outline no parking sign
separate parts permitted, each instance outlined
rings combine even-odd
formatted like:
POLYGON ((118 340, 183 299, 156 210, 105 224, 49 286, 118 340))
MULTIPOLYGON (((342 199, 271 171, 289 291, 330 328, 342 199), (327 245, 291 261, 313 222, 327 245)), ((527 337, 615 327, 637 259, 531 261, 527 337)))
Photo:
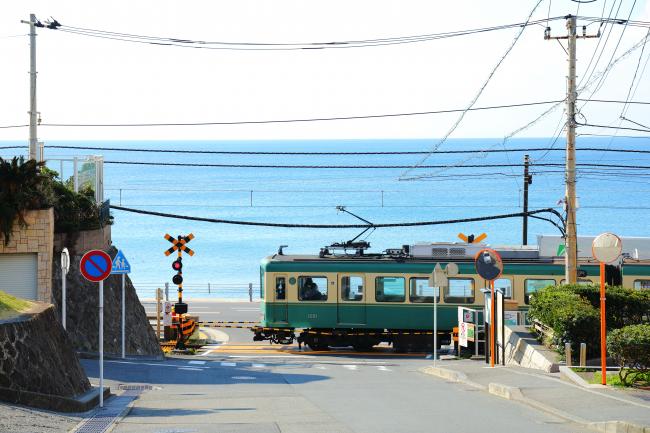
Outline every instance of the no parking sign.
POLYGON ((100 389, 99 396, 100 407, 103 407, 103 344, 103 310, 104 306, 103 297, 103 281, 110 275, 112 266, 112 261, 109 255, 103 251, 99 250, 91 250, 84 254, 80 262, 80 271, 84 278, 90 281, 99 283, 99 340, 98 344, 99 356, 100 389))

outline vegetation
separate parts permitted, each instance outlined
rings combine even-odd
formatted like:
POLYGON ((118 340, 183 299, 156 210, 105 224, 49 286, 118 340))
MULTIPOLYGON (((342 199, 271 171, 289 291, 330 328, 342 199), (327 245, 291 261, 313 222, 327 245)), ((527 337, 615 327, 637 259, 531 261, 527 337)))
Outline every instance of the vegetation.
POLYGON ((26 310, 31 307, 32 303, 28 301, 14 297, 0 290, 0 319, 5 319, 13 316, 21 312, 26 310))
POLYGON ((641 324, 637 325, 632 325, 617 329, 608 334, 607 345, 610 354, 622 368, 619 373, 619 377, 623 385, 628 386, 637 383, 650 384, 650 324, 641 324))
POLYGON ((531 298, 531 306, 529 312, 531 318, 538 320, 553 329, 553 339, 550 343, 562 351, 566 343, 571 343, 573 353, 579 353, 579 343, 586 343, 590 352, 597 353, 599 349, 599 312, 586 300, 571 290, 569 286, 552 286, 541 290, 531 298))
POLYGON ((21 158, 14 157, 10 162, 0 158, 0 230, 4 238, 5 246, 9 241, 15 220, 23 228, 27 226, 24 216, 26 211, 32 209, 40 209, 49 207, 45 193, 48 183, 48 177, 40 172, 45 163, 39 163, 34 160, 25 161, 21 158))
MULTIPOLYGON (((99 228, 101 224, 99 209, 94 200, 94 193, 90 187, 76 193, 57 180, 58 173, 33 160, 26 161, 22 158, 14 157, 11 161, 0 158, 0 232, 4 238, 5 245, 9 242, 13 225, 17 221, 21 227, 26 227, 24 216, 26 211, 54 207, 55 232, 59 233, 63 232, 68 233, 99 228)), ((110 220, 102 223, 110 224, 110 220)))

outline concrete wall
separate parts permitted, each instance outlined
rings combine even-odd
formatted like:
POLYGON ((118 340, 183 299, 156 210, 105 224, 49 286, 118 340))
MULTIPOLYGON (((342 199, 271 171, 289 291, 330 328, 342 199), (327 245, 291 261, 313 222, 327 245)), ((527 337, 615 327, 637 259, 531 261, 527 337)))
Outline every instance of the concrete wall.
POLYGON ((68 248, 70 255, 81 254, 93 249, 107 250, 112 246, 111 233, 111 226, 107 225, 102 228, 94 230, 82 231, 70 234, 64 233, 58 233, 54 235, 54 248, 55 254, 59 254, 63 248, 68 248))
POLYGON ((506 326, 504 334, 505 336, 505 361, 507 365, 513 365, 541 370, 547 372, 559 372, 559 367, 557 361, 558 355, 538 342, 534 335, 528 332, 526 328, 522 326, 512 327, 506 326))
POLYGON ((27 211, 25 214, 25 220, 29 226, 23 228, 15 223, 9 243, 5 245, 3 236, 0 234, 0 253, 37 253, 38 257, 37 272, 37 288, 38 300, 43 302, 50 303, 52 299, 52 262, 54 227, 54 218, 53 209, 27 211))

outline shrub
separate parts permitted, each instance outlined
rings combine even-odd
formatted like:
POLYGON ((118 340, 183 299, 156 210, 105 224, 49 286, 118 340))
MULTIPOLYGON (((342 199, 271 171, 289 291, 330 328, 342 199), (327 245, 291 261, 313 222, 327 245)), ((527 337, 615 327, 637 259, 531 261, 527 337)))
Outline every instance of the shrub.
MULTIPOLYGON (((650 291, 632 289, 614 286, 610 287, 606 287, 606 317, 608 329, 615 329, 630 325, 639 324, 647 321, 650 316, 650 291)), ((566 285, 561 286, 576 293, 590 302, 596 309, 600 309, 600 285, 589 285, 585 286, 577 285, 566 285)))
POLYGON ((532 297, 529 313, 532 318, 540 321, 553 329, 553 344, 561 351, 566 343, 571 343, 573 353, 578 353, 580 343, 586 343, 590 352, 597 353, 599 346, 598 336, 599 318, 599 312, 586 300, 563 285, 558 287, 548 287, 538 292, 532 297))
POLYGON ((638 381, 646 381, 650 371, 650 324, 640 324, 627 326, 613 331, 608 334, 607 343, 609 353, 621 367, 619 374, 622 383, 627 386, 638 381))
POLYGON ((24 211, 54 207, 55 232, 73 232, 98 228, 103 224, 111 224, 110 218, 106 221, 100 221, 100 211, 95 202, 93 189, 87 188, 76 193, 57 180, 58 173, 45 167, 44 163, 31 160, 26 161, 22 158, 14 157, 11 161, 0 159, 0 233, 4 239, 5 245, 10 241, 11 232, 15 221, 22 227, 26 227, 24 211))

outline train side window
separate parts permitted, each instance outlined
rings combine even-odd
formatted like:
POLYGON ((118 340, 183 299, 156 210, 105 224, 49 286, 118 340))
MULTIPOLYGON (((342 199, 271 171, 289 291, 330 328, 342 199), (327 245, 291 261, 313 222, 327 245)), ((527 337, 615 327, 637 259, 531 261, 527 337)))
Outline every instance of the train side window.
POLYGON ((497 289, 502 289, 504 294, 504 298, 509 299, 511 299, 513 295, 513 291, 512 282, 509 278, 500 278, 495 280, 494 281, 494 288, 497 289))
POLYGON ((405 277, 376 277, 375 286, 376 293, 375 298, 377 302, 405 302, 405 277))
POLYGON ((429 287, 429 277, 415 277, 410 279, 410 287, 409 298, 411 303, 433 303, 435 298, 435 302, 440 302, 440 298, 439 287, 429 287))
MULTIPOLYGON (((590 285, 595 284, 595 283, 588 279, 578 279, 576 284, 581 285, 590 285)), ((563 278, 560 282, 561 286, 562 285, 566 284, 566 280, 564 279, 563 278)))
POLYGON ((275 299, 278 300, 285 300, 286 298, 286 277, 276 277, 275 292, 275 299))
POLYGON ((260 298, 263 299, 264 299, 264 279, 265 275, 264 270, 261 266, 260 268, 260 298))
POLYGON ((298 290, 299 300, 304 301, 323 301, 327 300, 328 294, 328 282, 326 276, 298 276, 298 290))
POLYGON ((341 279, 341 299, 347 301, 362 301, 364 288, 363 285, 363 278, 359 276, 343 276, 341 279))
POLYGON ((554 286, 557 282, 553 279, 526 279, 525 282, 525 294, 524 298, 525 304, 529 304, 530 299, 530 295, 538 291, 539 290, 549 286, 554 286))
POLYGON ((633 287, 634 289, 638 289, 640 290, 644 289, 646 290, 650 289, 650 280, 645 279, 643 280, 634 280, 633 287))
POLYGON ((448 287, 444 291, 444 299, 445 303, 473 303, 475 298, 474 291, 474 280, 470 278, 448 278, 448 287))

